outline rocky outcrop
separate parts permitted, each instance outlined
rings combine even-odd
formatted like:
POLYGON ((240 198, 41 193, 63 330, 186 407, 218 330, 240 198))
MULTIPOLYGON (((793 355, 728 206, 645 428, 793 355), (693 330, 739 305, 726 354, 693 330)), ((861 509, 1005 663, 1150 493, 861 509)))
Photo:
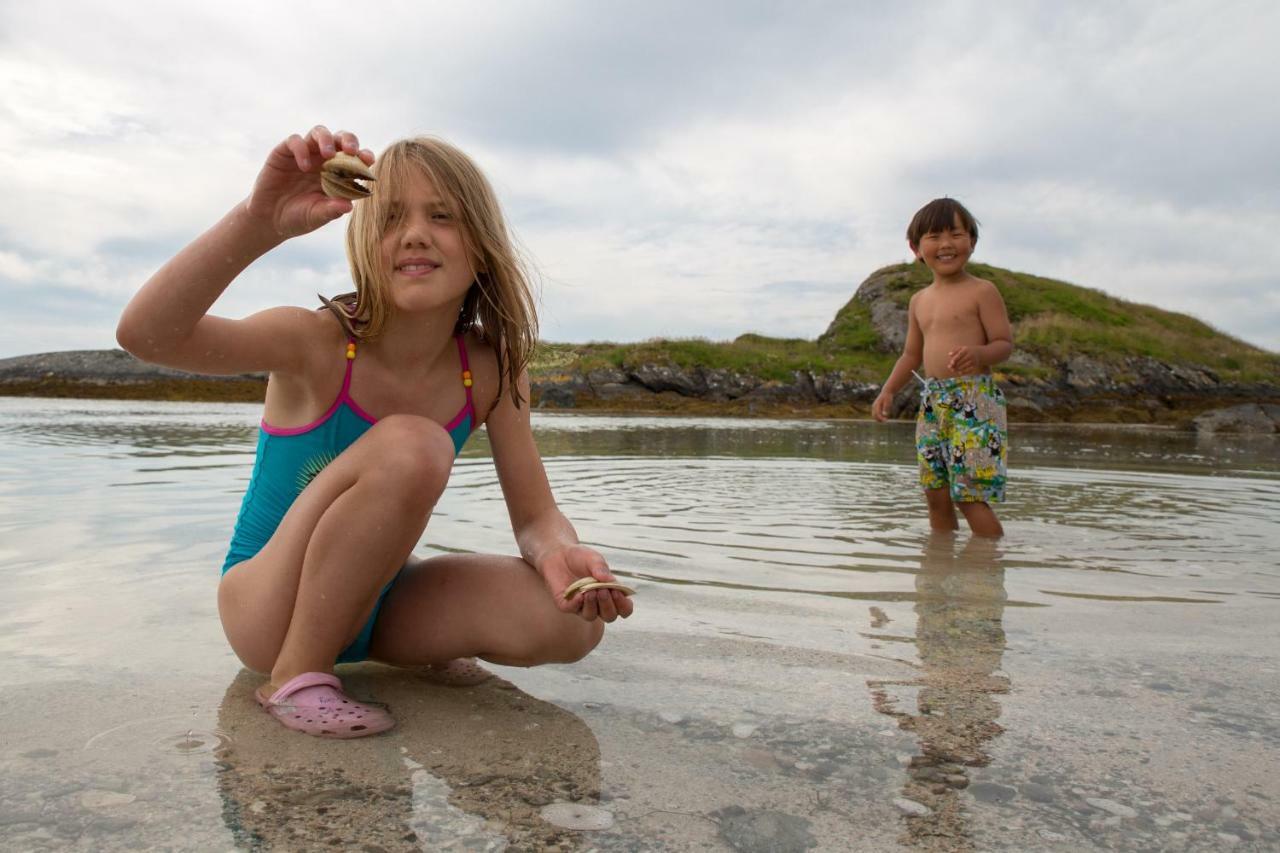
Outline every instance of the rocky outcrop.
POLYGON ((746 373, 717 368, 685 367, 645 363, 626 370, 615 368, 595 369, 583 375, 565 374, 533 383, 534 396, 541 408, 572 408, 597 402, 641 401, 665 394, 712 403, 728 404, 743 403, 752 411, 751 403, 764 407, 777 406, 849 405, 869 403, 878 391, 878 386, 841 372, 821 373, 794 370, 788 380, 766 379, 746 373))
MULTIPOLYGON (((145 382, 160 379, 189 379, 196 374, 143 363, 122 349, 106 350, 87 350, 54 352, 0 360, 0 384, 52 378, 95 384, 145 382)), ((248 379, 265 380, 265 374, 245 374, 234 376, 202 376, 211 380, 234 381, 248 379)))
MULTIPOLYGON (((870 312, 870 321, 879 339, 879 350, 886 352, 900 353, 905 345, 908 323, 908 308, 893 295, 893 284, 895 277, 882 270, 865 280, 855 293, 854 299, 868 307, 870 312)), ((829 328, 827 334, 834 330, 829 328)))
POLYGON ((266 373, 223 376, 200 375, 144 363, 122 349, 54 352, 0 360, 0 394, 9 395, 62 397, 236 401, 260 401, 265 393, 266 373))

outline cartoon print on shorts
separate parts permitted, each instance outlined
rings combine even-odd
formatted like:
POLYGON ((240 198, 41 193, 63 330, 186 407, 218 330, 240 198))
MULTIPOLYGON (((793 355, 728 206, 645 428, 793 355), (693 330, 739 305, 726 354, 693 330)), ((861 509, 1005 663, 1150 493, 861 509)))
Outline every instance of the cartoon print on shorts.
POLYGON ((925 380, 920 411, 917 420, 916 442, 921 486, 926 489, 949 488, 952 499, 961 502, 996 502, 1004 500, 1007 448, 1006 405, 1004 397, 991 376, 925 380))

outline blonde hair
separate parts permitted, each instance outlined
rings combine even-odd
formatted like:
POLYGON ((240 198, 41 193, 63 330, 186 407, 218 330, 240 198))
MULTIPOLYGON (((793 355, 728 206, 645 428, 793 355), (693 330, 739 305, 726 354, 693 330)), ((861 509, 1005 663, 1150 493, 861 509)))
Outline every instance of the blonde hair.
POLYGON ((347 255, 356 292, 321 300, 334 313, 350 336, 369 341, 381 334, 394 310, 388 288, 390 273, 383 262, 381 244, 391 208, 397 201, 395 190, 415 174, 424 175, 432 182, 458 224, 470 259, 475 266, 475 279, 466 295, 454 330, 460 335, 473 330, 495 351, 499 372, 498 398, 508 384, 517 407, 522 401, 517 382, 528 364, 537 341, 537 318, 529 272, 514 247, 496 196, 487 179, 471 159, 454 146, 435 137, 417 137, 396 141, 381 154, 372 168, 376 178, 370 198, 356 202, 346 233, 347 255))

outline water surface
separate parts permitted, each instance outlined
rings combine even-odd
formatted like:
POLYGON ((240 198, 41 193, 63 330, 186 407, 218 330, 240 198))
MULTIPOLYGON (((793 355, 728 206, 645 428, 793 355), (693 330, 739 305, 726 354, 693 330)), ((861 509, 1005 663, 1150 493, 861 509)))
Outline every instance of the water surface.
MULTIPOLYGON (((1280 785, 1275 778, 1280 597, 1280 446, 1274 437, 1201 439, 1189 433, 1082 427, 1014 427, 1004 541, 928 534, 907 424, 534 415, 535 433, 560 504, 579 530, 638 589, 636 617, 610 628, 602 646, 579 665, 497 670, 503 678, 474 689, 449 689, 373 664, 344 670, 351 692, 389 703, 401 725, 387 736, 339 744, 284 734, 248 698, 258 678, 242 670, 220 635, 214 600, 218 571, 254 454, 256 406, 0 399, 0 760, 0 849, 301 848, 337 843, 373 849, 712 849, 1268 849, 1280 845, 1280 785), (611 821, 609 829, 573 832, 545 819, 556 802, 611 821)), ((462 455, 419 552, 515 550, 483 432, 462 455)))

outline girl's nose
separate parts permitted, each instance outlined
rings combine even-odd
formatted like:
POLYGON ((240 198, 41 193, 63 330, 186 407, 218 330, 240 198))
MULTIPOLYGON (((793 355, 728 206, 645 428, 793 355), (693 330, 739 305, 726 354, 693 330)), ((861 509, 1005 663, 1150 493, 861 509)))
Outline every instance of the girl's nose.
POLYGON ((403 233, 401 239, 403 246, 426 246, 431 243, 430 230, 422 223, 411 220, 407 222, 403 233))

